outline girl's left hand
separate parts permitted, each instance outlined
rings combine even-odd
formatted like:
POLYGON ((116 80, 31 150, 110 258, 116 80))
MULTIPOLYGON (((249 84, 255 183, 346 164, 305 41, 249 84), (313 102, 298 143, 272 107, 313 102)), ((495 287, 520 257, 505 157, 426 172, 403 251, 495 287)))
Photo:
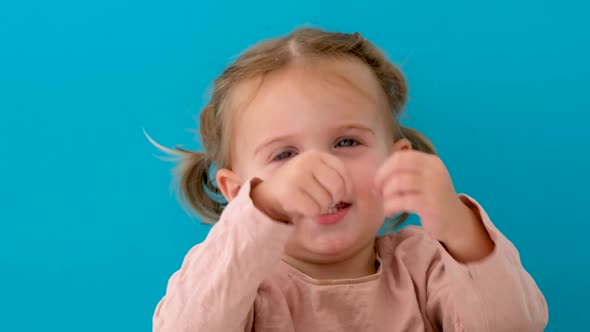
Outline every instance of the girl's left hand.
POLYGON ((418 215, 425 230, 435 239, 442 242, 454 239, 460 235, 462 219, 466 216, 465 212, 468 208, 460 199, 456 192, 447 168, 438 156, 414 150, 402 150, 394 153, 387 159, 377 172, 374 183, 377 191, 383 199, 385 215, 389 216, 403 212, 414 213, 418 215))

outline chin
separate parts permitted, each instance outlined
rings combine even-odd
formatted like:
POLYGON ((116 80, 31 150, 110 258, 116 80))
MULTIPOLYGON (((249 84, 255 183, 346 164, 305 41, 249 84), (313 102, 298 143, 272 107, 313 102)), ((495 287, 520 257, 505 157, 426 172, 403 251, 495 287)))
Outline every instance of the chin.
POLYGON ((352 234, 333 233, 331 234, 322 234, 321 236, 311 237, 304 243, 304 247, 311 253, 318 256, 328 256, 332 258, 336 258, 340 256, 347 256, 350 252, 355 250, 355 248, 359 247, 359 239, 352 234))
POLYGON ((289 255, 302 258, 306 255, 306 260, 311 261, 315 261, 319 263, 332 261, 346 258, 365 247, 374 240, 378 229, 377 224, 374 232, 369 222, 364 224, 354 221, 363 220, 370 220, 370 216, 362 216, 362 218, 350 216, 338 224, 331 226, 318 226, 313 220, 306 220, 296 226, 294 237, 292 237, 286 248, 289 255), (370 226, 371 230, 365 228, 370 226))

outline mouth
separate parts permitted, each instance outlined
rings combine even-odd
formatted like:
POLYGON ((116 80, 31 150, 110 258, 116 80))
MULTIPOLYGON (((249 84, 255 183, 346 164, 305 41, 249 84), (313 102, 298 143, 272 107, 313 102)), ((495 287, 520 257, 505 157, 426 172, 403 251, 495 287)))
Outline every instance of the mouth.
POLYGON ((334 225, 340 223, 348 213, 350 209, 351 203, 341 202, 328 209, 326 213, 322 214, 315 218, 316 222, 320 225, 334 225))
POLYGON ((326 213, 322 214, 323 215, 327 215, 334 214, 338 212, 343 209, 347 208, 352 205, 350 203, 342 202, 342 201, 332 207, 329 208, 326 213))

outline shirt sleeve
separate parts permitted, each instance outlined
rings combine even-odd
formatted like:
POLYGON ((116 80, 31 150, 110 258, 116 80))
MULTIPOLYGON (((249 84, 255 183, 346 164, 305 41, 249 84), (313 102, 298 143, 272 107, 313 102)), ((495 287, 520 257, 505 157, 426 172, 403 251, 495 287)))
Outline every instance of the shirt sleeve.
POLYGON ((497 230, 484 210, 477 202, 467 195, 462 195, 464 199, 479 216, 495 245, 493 252, 481 260, 465 264, 458 263, 438 242, 438 254, 431 268, 427 283, 427 314, 432 323, 445 331, 543 331, 548 321, 548 308, 544 297, 533 279, 521 264, 519 255, 513 244, 497 230))
POLYGON ((235 199, 230 202, 203 242, 194 246, 186 255, 179 270, 172 275, 168 282, 165 295, 157 304, 153 318, 153 332, 191 332, 206 331, 240 332, 252 330, 253 307, 258 287, 282 258, 285 245, 292 231, 292 226, 271 219, 255 207, 250 198, 251 180, 244 184, 235 199))

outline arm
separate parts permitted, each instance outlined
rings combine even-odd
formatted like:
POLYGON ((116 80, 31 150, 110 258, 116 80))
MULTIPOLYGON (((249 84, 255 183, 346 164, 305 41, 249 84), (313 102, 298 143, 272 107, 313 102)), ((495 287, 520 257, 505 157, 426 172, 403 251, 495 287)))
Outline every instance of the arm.
POLYGON ((251 330, 253 314, 253 306, 259 285, 282 257, 285 244, 290 235, 292 227, 283 223, 274 221, 255 208, 249 196, 250 190, 250 182, 246 182, 238 195, 226 208, 217 224, 213 227, 205 240, 191 249, 185 257, 180 269, 172 275, 168 283, 165 296, 158 302, 153 318, 153 331, 163 332, 216 331, 230 332, 251 330))
POLYGON ((516 249, 494 226, 482 207, 469 197, 464 195, 460 198, 465 202, 471 202, 471 207, 478 217, 494 244, 491 252, 481 259, 461 264, 447 251, 443 245, 439 243, 439 255, 433 264, 428 279, 428 287, 427 314, 432 322, 445 330, 472 331, 541 331, 546 327, 548 319, 548 311, 546 302, 535 282, 523 267, 516 249))

